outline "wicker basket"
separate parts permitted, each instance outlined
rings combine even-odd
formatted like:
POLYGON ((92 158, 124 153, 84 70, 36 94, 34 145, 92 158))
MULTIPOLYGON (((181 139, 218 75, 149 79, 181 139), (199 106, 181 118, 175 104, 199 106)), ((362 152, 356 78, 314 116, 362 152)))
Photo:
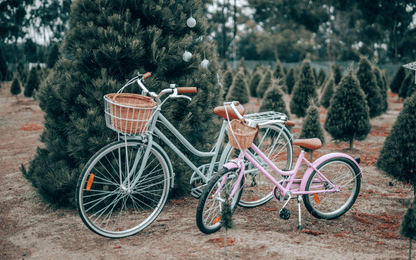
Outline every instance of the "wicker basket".
POLYGON ((149 125, 150 119, 152 118, 154 109, 158 104, 149 97, 136 94, 126 93, 112 93, 104 96, 105 104, 106 125, 110 128, 121 133, 134 134, 138 134, 146 131, 149 125))
POLYGON ((229 141, 231 146, 236 149, 246 149, 250 148, 253 142, 257 136, 258 132, 259 129, 250 127, 241 121, 239 120, 234 119, 228 125, 227 124, 229 141))

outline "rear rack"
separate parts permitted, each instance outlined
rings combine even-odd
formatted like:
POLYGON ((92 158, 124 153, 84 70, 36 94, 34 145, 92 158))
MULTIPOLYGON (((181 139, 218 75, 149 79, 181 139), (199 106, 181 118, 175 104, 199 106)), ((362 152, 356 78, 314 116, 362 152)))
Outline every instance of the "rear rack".
POLYGON ((272 111, 268 111, 266 112, 262 112, 250 114, 246 114, 243 116, 247 119, 249 119, 257 121, 259 123, 263 123, 272 120, 282 120, 286 121, 288 119, 286 115, 283 113, 272 111))

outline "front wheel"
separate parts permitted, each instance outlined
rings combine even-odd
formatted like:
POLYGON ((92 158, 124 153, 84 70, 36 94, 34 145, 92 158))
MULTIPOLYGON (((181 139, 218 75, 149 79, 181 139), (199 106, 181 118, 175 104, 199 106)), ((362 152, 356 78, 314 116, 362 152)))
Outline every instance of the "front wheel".
MULTIPOLYGON (((210 234, 218 231, 221 227, 220 221, 223 204, 228 198, 227 194, 230 194, 238 179, 238 169, 227 170, 229 169, 224 168, 209 181, 202 194, 199 201, 196 213, 196 219, 197 225, 200 231, 206 234, 210 234), (220 186, 224 180, 224 185, 220 186), (212 196, 216 193, 218 194, 214 197, 212 196), (221 187, 221 191, 217 191, 221 187)), ((244 182, 243 177, 240 182, 237 190, 231 200, 231 211, 234 212, 240 199, 244 182)))
MULTIPOLYGON (((324 176, 333 184, 339 187, 340 191, 336 192, 315 193, 303 195, 304 203, 307 210, 315 217, 319 219, 325 219, 329 220, 337 218, 346 213, 352 206, 356 200, 360 191, 361 181, 360 171, 353 161, 343 157, 336 157, 325 161, 317 167, 318 171, 324 176)), ((320 176, 318 172, 314 171, 309 178, 304 191, 330 190, 334 188, 320 176)))
POLYGON ((112 143, 103 148, 94 155, 86 165, 79 179, 76 192, 77 207, 80 217, 89 229, 102 236, 112 238, 120 238, 133 235, 141 231, 152 223, 161 212, 166 203, 170 185, 170 175, 168 166, 161 152, 154 145, 151 149, 146 163, 142 166, 143 156, 148 145, 136 140, 130 140, 126 143, 122 141, 112 143), (139 177, 139 170, 141 166, 145 169, 139 177), (136 185, 132 186, 135 181, 136 185))

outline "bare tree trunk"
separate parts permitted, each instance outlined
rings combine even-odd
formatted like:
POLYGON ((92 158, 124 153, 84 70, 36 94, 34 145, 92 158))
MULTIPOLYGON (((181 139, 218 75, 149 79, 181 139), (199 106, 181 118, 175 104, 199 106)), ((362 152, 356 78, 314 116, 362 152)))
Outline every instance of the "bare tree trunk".
POLYGON ((227 228, 225 228, 225 234, 224 247, 224 251, 226 257, 227 255, 227 249, 226 251, 227 247, 227 228))
POLYGON ((412 242, 412 238, 409 238, 409 260, 411 260, 411 256, 412 242))
POLYGON ((350 138, 350 148, 348 149, 352 150, 353 148, 353 138, 350 138))

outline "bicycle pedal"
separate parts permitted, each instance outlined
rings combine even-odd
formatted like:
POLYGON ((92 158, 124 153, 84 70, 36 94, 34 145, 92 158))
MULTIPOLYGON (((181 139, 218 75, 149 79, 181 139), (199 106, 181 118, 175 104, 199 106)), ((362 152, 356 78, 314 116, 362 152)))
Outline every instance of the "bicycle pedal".
POLYGON ((191 196, 195 198, 195 199, 199 199, 200 198, 202 194, 202 190, 198 187, 191 190, 191 196))
POLYGON ((282 219, 287 220, 289 219, 291 215, 290 211, 285 208, 281 208, 283 209, 280 212, 279 217, 282 219))

